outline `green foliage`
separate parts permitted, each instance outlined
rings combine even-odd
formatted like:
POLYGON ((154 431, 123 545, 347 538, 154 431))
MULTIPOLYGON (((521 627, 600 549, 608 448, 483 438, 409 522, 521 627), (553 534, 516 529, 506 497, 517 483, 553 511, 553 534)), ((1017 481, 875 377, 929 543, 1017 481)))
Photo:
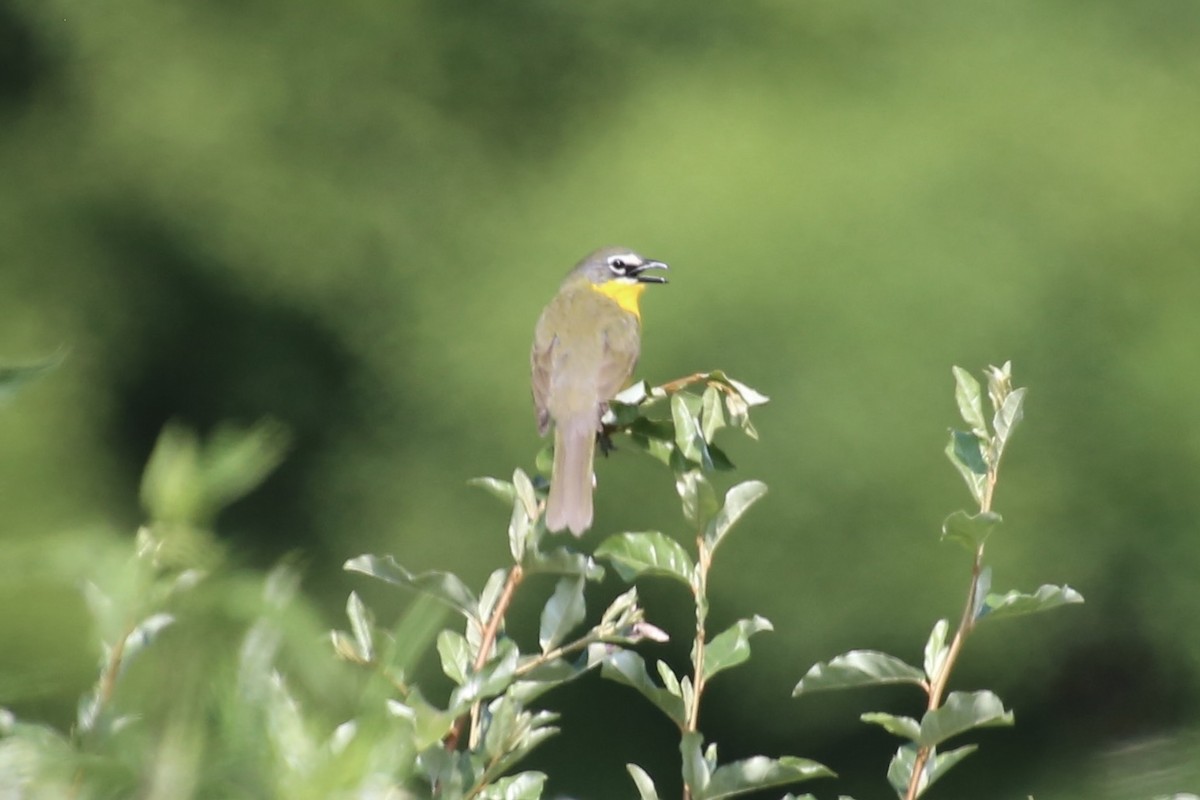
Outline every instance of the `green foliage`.
MULTIPOLYGON (((966 653, 983 663, 1025 645, 1039 656, 1013 674, 1003 697, 1035 696, 1047 703, 1008 739, 1026 755, 1054 763, 1029 786, 1056 797, 1049 773, 1105 774, 1108 726, 1061 729, 1078 709, 1123 720, 1126 701, 1147 730, 1171 738, 1198 715, 1158 695, 1194 696, 1200 681, 1200 643, 1175 622, 1200 614, 1194 522, 1200 515, 1193 345, 1200 337, 1194 208, 1200 169, 1188 131, 1199 129, 1200 5, 1179 0, 1149 3, 924 4, 910 17, 884 2, 512 4, 362 1, 301 14, 282 0, 197 4, 129 0, 124 12, 62 0, 13 0, 0 11, 0 166, 5 259, 0 266, 0 326, 9 359, 70 343, 70 362, 0 407, 3 475, 4 702, 57 719, 85 670, 69 647, 83 618, 72 585, 49 594, 40 577, 65 560, 84 561, 130 521, 129 478, 163 412, 197 422, 270 413, 292 425, 299 447, 276 487, 218 526, 234 553, 253 535, 258 557, 296 547, 311 555, 305 583, 331 618, 347 591, 334 563, 361 552, 393 552, 405 566, 485 576, 493 565, 487 502, 460 502, 462 476, 506 473, 534 442, 521 359, 535 313, 578 251, 612 237, 670 258, 677 281, 645 303, 647 375, 696 356, 753 378, 777 400, 754 418, 765 445, 729 441, 728 454, 773 491, 750 520, 755 545, 780 556, 752 561, 740 536, 717 576, 731 618, 763 612, 779 629, 755 664, 793 685, 809 663, 861 645, 888 649, 919 665, 916 647, 943 607, 910 618, 911 605, 959 592, 953 570, 932 570, 906 526, 956 508, 927 448, 945 398, 928 375, 953 361, 1012 355, 1033 391, 998 503, 1008 525, 992 543, 997 591, 1066 582, 1088 594, 1089 608, 1031 624, 1001 622, 966 653), (1057 653, 1104 670, 1091 654, 1128 664, 1120 692, 1045 694, 1044 686, 1075 684, 1057 653), (310 370, 321 354, 277 323, 291 313, 337 340, 348 372, 310 370), (794 593, 804 621, 751 599, 779 585, 794 593)), ((610 530, 671 530, 660 484, 618 471, 628 452, 599 466, 601 488, 629 500, 599 504, 610 530)), ((764 679, 744 686, 745 702, 711 709, 713 731, 779 690, 764 679)), ((978 763, 982 796, 1025 797, 1009 771, 993 780, 978 763)), ((838 763, 869 757, 848 737, 838 763)), ((783 720, 760 730, 782 752, 783 720)))
POLYGON ((714 637, 707 643, 702 676, 705 681, 724 670, 738 665, 748 660, 750 656, 749 638, 753 635, 760 632, 773 630, 771 623, 763 617, 756 615, 752 618, 740 620, 721 633, 714 637))
POLYGON ((596 556, 608 560, 624 580, 631 581, 642 575, 652 574, 675 578, 686 586, 691 587, 695 568, 691 558, 681 545, 659 532, 617 534, 607 539, 596 549, 596 556))
POLYGON ((982 727, 1013 725, 1013 715, 991 691, 945 693, 952 669, 966 639, 980 620, 1027 614, 1084 601, 1081 595, 1069 587, 1043 586, 1034 595, 1013 591, 1000 595, 990 593, 991 569, 983 564, 986 543, 1003 519, 991 509, 1002 457, 1015 427, 1022 419, 1025 390, 1012 388, 1011 363, 986 369, 987 393, 993 412, 990 430, 983 409, 983 391, 979 382, 965 370, 954 366, 955 396, 962 417, 970 431, 953 431, 946 452, 978 505, 978 512, 956 511, 943 522, 942 539, 964 546, 973 556, 971 579, 961 621, 949 642, 949 621, 939 620, 933 628, 924 648, 923 669, 918 669, 893 656, 873 651, 852 651, 811 667, 795 688, 793 695, 821 690, 901 683, 915 684, 927 694, 927 710, 920 719, 879 712, 864 713, 860 718, 908 741, 895 753, 887 772, 888 781, 901 799, 914 800, 977 747, 971 744, 945 753, 937 750, 948 739, 982 727))
MULTIPOLYGON (((226 795, 230 786, 257 796, 324 798, 367 792, 372 785, 402 783, 412 765, 401 723, 370 714, 335 725, 304 702, 332 673, 313 646, 317 632, 314 615, 299 593, 295 571, 285 564, 262 577, 240 575, 203 548, 178 547, 179 532, 210 519, 224 506, 265 479, 278 459, 279 430, 268 423, 239 432, 228 428, 204 441, 176 426, 163 434, 144 479, 147 507, 158 513, 138 533, 134 556, 99 560, 83 591, 102 654, 95 684, 80 699, 77 717, 68 731, 20 721, 6 711, 0 717, 0 795, 51 797, 139 796, 158 799, 226 795), (163 501, 166 497, 194 498, 178 506, 163 501), (284 675, 283 663, 309 665, 284 675), (175 482, 186 471, 189 486, 175 482)), ((354 633, 341 636, 341 646, 364 660, 373 657, 378 644, 370 617, 356 596, 347 604, 354 633)))
MULTIPOLYGON (((661 660, 657 665, 663 687, 655 683, 640 656, 629 651, 607 661, 600 674, 637 690, 681 729, 682 774, 686 799, 724 798, 833 774, 821 765, 805 759, 757 757, 723 765, 717 762, 715 743, 702 754, 703 736, 697 727, 702 698, 707 682, 719 673, 745 662, 750 656, 750 636, 773 628, 761 615, 739 621, 721 633, 710 637, 706 629, 709 605, 708 576, 716 549, 749 508, 767 492, 760 481, 747 481, 730 488, 721 501, 705 473, 732 466, 711 439, 730 424, 755 439, 758 435, 749 418, 749 408, 768 402, 765 396, 718 371, 693 375, 662 387, 649 388, 643 383, 630 387, 615 400, 607 422, 627 431, 645 450, 673 469, 683 517, 695 538, 696 556, 689 554, 680 543, 659 532, 615 534, 603 541, 595 555, 608 561, 625 581, 663 575, 689 588, 695 606, 696 624, 691 648, 692 674, 680 678, 661 660), (669 396, 671 419, 641 423, 632 410, 649 407, 669 396), (680 390, 695 384, 704 386, 700 395, 680 390)), ((657 797, 653 781, 645 771, 633 764, 627 766, 642 798, 657 797)))
MULTIPOLYGON (((719 372, 699 373, 657 388, 637 383, 614 401, 604 421, 610 435, 623 434, 641 450, 673 468, 685 518, 696 534, 696 556, 662 532, 619 533, 606 538, 593 555, 611 564, 626 582, 663 575, 687 587, 695 602, 697 618, 692 674, 679 678, 664 661, 655 664, 662 686, 653 679, 642 656, 626 646, 643 641, 666 641, 666 634, 645 621, 634 587, 615 599, 596 624, 587 629, 586 584, 602 579, 605 571, 589 556, 566 545, 552 545, 541 519, 542 503, 532 480, 518 469, 510 482, 488 477, 471 481, 510 507, 508 538, 513 565, 494 572, 478 595, 454 575, 442 572, 412 573, 389 556, 362 555, 346 562, 346 568, 422 594, 464 615, 466 630, 442 629, 436 640, 443 671, 456 685, 444 708, 429 703, 405 678, 375 664, 371 614, 353 594, 347 606, 352 632, 333 632, 334 651, 349 662, 389 674, 396 695, 386 702, 414 722, 410 746, 430 791, 447 798, 539 796, 544 776, 534 773, 505 774, 556 729, 554 716, 528 706, 542 693, 597 667, 603 676, 636 690, 681 729, 682 771, 690 798, 724 798, 829 774, 826 769, 805 759, 756 757, 724 765, 717 763, 715 745, 699 757, 702 737, 697 728, 701 697, 708 679, 749 659, 749 637, 772 627, 762 616, 742 620, 710 639, 703 628, 708 609, 707 578, 717 546, 766 489, 754 480, 732 487, 721 501, 704 472, 732 467, 712 437, 729 426, 755 436, 748 409, 766 402, 766 397, 719 372), (531 574, 560 575, 541 612, 536 649, 525 650, 502 631, 513 597, 531 574), (669 407, 669 418, 653 415, 663 402, 669 407)), ((651 777, 632 764, 628 768, 642 797, 657 796, 651 777)))
POLYGON ((815 664, 794 688, 793 696, 812 691, 898 683, 922 684, 926 677, 923 672, 888 654, 871 651, 852 651, 835 657, 828 662, 815 664))
MULTIPOLYGON (((529 754, 560 730, 560 716, 537 705, 543 694, 593 671, 638 693, 677 727, 684 800, 721 800, 835 775, 824 765, 805 758, 756 756, 725 762, 700 728, 701 709, 709 681, 750 659, 752 638, 774 627, 757 613, 713 634, 708 628, 710 575, 719 547, 767 491, 763 482, 746 480, 718 493, 709 476, 728 465, 711 438, 730 427, 754 435, 748 412, 767 398, 718 372, 697 374, 661 387, 635 386, 614 404, 607 425, 673 470, 688 546, 660 531, 610 534, 590 555, 545 530, 541 490, 521 469, 509 481, 487 478, 471 481, 507 505, 510 565, 494 570, 477 591, 450 571, 411 572, 390 555, 361 555, 345 562, 344 569, 416 595, 409 611, 388 627, 355 590, 345 603, 346 628, 328 632, 333 657, 312 668, 313 621, 306 615, 295 570, 284 564, 258 580, 237 577, 210 537, 217 513, 264 481, 282 457, 288 436, 276 423, 218 430, 205 440, 176 424, 165 428, 145 470, 141 494, 149 521, 137 532, 135 557, 102 563, 82 590, 103 653, 97 680, 79 701, 77 717, 67 733, 0 710, 0 793, 169 798, 216 795, 228 784, 258 796, 301 798, 387 796, 477 800, 538 800, 550 776, 520 767, 529 754), (689 668, 680 674, 662 659, 651 669, 635 645, 666 641, 668 634, 647 621, 634 585, 618 596, 590 623, 588 588, 606 576, 599 559, 629 583, 662 577, 686 588, 694 609, 689 668), (557 578, 541 604, 535 642, 520 641, 505 625, 515 597, 535 574, 557 578), (452 688, 437 699, 415 682, 416 667, 432 647, 452 688), (350 714, 333 717, 318 697, 336 685, 350 714), (218 625, 210 643, 194 635, 218 625), (169 675, 157 689, 144 680, 169 675)), ((971 744, 941 751, 947 741, 980 728, 1013 724, 1013 714, 992 691, 945 691, 964 639, 980 620, 1019 616, 1083 600, 1070 587, 1044 586, 1034 593, 992 593, 983 549, 1002 520, 990 507, 1002 454, 1021 413, 1023 390, 1011 388, 1010 367, 989 371, 988 396, 995 412, 988 428, 980 385, 956 369, 958 403, 971 431, 956 434, 948 451, 979 505, 978 513, 955 512, 945 522, 942 536, 974 554, 971 587, 958 629, 939 619, 926 641, 922 669, 881 651, 855 650, 811 667, 792 693, 909 683, 926 693, 929 707, 919 719, 879 711, 860 716, 903 740, 886 773, 898 796, 914 799, 977 748, 971 744)), ((627 769, 641 800, 661 797, 649 771, 630 763, 627 769)))
MULTIPOLYGON (((433 705, 401 675, 375 663, 371 615, 354 594, 348 604, 351 633, 333 632, 334 651, 351 663, 388 674, 397 695, 386 701, 414 721, 410 745, 430 791, 447 798, 539 796, 544 776, 535 773, 505 774, 556 729, 554 716, 528 707, 540 694, 593 669, 640 692, 685 731, 693 730, 703 680, 749 657, 748 637, 770 625, 760 618, 741 622, 711 642, 713 659, 699 679, 677 679, 661 661, 658 668, 668 688, 654 684, 640 655, 624 647, 644 640, 663 641, 667 635, 646 622, 634 588, 614 600, 596 624, 587 629, 586 583, 602 580, 605 571, 588 555, 551 542, 541 518, 542 503, 529 476, 517 469, 510 482, 485 477, 471 482, 510 506, 508 537, 512 566, 494 572, 478 595, 454 574, 434 571, 414 574, 388 556, 363 555, 346 561, 345 568, 417 592, 464 615, 465 631, 443 630, 438 634, 437 649, 444 673, 456 684, 444 708, 433 705), (541 612, 536 650, 524 651, 516 640, 503 634, 505 617, 513 598, 530 574, 560 575, 541 612)), ((692 502, 691 518, 709 532, 700 539, 715 545, 762 492, 758 483, 734 489, 721 506, 700 471, 727 462, 710 440, 724 425, 726 411, 749 431, 747 408, 766 399, 719 373, 697 374, 665 388, 639 384, 615 401, 605 422, 613 433, 623 433, 665 463, 686 465, 678 480, 685 503, 692 502), (647 414, 669 396, 671 420, 653 419, 647 414), (682 390, 698 383, 706 387, 703 397, 682 390)), ((704 578, 695 560, 676 542, 658 531, 613 535, 597 548, 594 556, 609 561, 626 581, 653 574, 673 577, 702 598, 704 578)), ((722 796, 803 776, 797 765, 788 761, 764 770, 756 763, 722 774, 722 796)), ((647 775, 633 773, 643 791, 653 791, 647 775)), ((706 573, 710 554, 706 547, 701 565, 706 573)))

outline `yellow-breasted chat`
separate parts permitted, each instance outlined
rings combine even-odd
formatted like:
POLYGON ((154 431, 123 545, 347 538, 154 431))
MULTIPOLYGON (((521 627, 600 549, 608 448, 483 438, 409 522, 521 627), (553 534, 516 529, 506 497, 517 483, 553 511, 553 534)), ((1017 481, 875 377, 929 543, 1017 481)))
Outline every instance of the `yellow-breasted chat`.
POLYGON ((596 439, 609 400, 628 383, 640 354, 641 334, 639 301, 647 283, 666 283, 666 277, 644 274, 649 270, 666 270, 667 264, 646 258, 626 248, 605 247, 587 256, 574 267, 543 311, 536 326, 531 355, 531 381, 539 431, 544 436, 553 422, 555 434, 553 468, 545 513, 546 527, 553 532, 567 528, 578 537, 591 526, 593 518, 593 458, 596 439))

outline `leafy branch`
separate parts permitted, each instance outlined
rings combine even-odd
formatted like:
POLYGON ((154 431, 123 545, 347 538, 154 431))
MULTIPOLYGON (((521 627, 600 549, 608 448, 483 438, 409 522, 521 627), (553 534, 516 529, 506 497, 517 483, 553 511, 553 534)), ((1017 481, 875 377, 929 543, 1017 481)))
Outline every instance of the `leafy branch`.
POLYGON ((418 768, 438 798, 537 798, 546 776, 536 772, 505 774, 537 745, 556 732, 556 715, 531 709, 529 704, 543 693, 597 667, 624 645, 665 636, 646 621, 635 592, 627 592, 612 602, 599 621, 580 636, 570 637, 586 618, 585 585, 603 579, 604 569, 590 556, 549 542, 541 515, 543 506, 529 477, 518 469, 510 482, 488 477, 471 481, 511 507, 508 537, 513 565, 494 571, 478 595, 452 572, 411 573, 389 556, 362 555, 347 562, 345 568, 418 592, 465 617, 465 631, 443 629, 436 638, 443 671, 456 685, 443 709, 431 703, 406 681, 403 670, 380 662, 375 644, 380 635, 369 612, 359 603, 348 604, 351 632, 334 631, 335 648, 342 658, 389 677, 389 686, 406 688, 387 701, 391 712, 411 721, 418 768), (504 634, 505 620, 514 598, 528 577, 539 573, 560 578, 542 610, 537 651, 522 652, 517 642, 504 634))
POLYGON ((887 772, 889 782, 902 800, 914 800, 949 770, 977 748, 975 744, 940 753, 937 747, 952 737, 972 729, 1013 723, 1013 715, 992 691, 946 693, 951 675, 968 637, 983 619, 1032 613, 1083 600, 1071 587, 1043 586, 1034 595, 1014 591, 1001 595, 990 593, 991 570, 983 564, 987 539, 1004 522, 993 506, 1001 461, 1016 426, 1022 419, 1026 389, 1012 387, 1010 362, 986 371, 988 397, 993 411, 990 428, 983 411, 983 391, 979 382, 965 370, 954 366, 956 402, 969 431, 952 430, 945 452, 966 483, 977 506, 977 512, 956 511, 943 522, 942 540, 958 543, 971 554, 970 578, 960 619, 948 642, 949 621, 937 621, 925 646, 923 669, 912 666, 897 657, 873 651, 852 651, 813 666, 795 688, 793 696, 813 691, 908 682, 921 688, 927 695, 926 710, 921 720, 879 712, 863 713, 862 719, 908 741, 896 753, 887 772))
MULTIPOLYGON (((662 685, 653 680, 641 656, 628 650, 604 662, 601 675, 635 689, 674 722, 681 734, 680 746, 685 800, 725 798, 833 774, 815 761, 792 757, 772 758, 760 756, 721 765, 715 742, 706 745, 698 724, 703 697, 709 682, 718 674, 749 659, 751 636, 773 628, 761 615, 741 620, 713 637, 708 634, 709 576, 717 548, 748 509, 766 494, 766 485, 756 480, 734 485, 721 500, 704 472, 733 466, 713 442, 714 435, 727 426, 736 426, 752 437, 757 435, 749 419, 749 408, 766 402, 768 398, 719 372, 699 373, 651 389, 640 383, 618 397, 611 412, 615 423, 623 423, 644 449, 672 468, 685 520, 694 532, 695 557, 675 540, 658 531, 622 533, 607 538, 596 551, 596 556, 607 560, 624 580, 631 582, 645 576, 667 577, 688 588, 695 611, 690 674, 680 676, 661 659, 654 666, 662 685), (642 416, 630 419, 630 412, 669 398, 671 419, 662 421, 642 416), (686 390, 699 384, 704 390, 698 395, 686 390)), ((642 800, 657 800, 658 794, 652 777, 636 764, 626 765, 642 800)))

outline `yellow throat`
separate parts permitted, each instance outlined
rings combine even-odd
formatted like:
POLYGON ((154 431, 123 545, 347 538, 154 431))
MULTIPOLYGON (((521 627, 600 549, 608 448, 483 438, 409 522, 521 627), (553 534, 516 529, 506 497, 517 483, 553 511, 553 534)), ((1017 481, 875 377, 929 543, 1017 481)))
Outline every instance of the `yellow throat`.
POLYGON ((590 287, 595 291, 613 300, 624 310, 633 315, 640 321, 640 313, 639 300, 647 285, 643 283, 617 279, 598 284, 590 283, 590 287))

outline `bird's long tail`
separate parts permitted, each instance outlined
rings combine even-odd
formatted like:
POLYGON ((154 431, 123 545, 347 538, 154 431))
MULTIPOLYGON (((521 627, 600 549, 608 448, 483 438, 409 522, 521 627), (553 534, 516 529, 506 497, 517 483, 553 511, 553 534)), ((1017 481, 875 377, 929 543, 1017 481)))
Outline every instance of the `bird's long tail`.
POLYGON ((593 459, 596 431, 595 417, 589 414, 583 417, 559 421, 556 425, 553 470, 545 515, 547 530, 557 531, 567 528, 578 537, 591 526, 593 519, 593 459))

